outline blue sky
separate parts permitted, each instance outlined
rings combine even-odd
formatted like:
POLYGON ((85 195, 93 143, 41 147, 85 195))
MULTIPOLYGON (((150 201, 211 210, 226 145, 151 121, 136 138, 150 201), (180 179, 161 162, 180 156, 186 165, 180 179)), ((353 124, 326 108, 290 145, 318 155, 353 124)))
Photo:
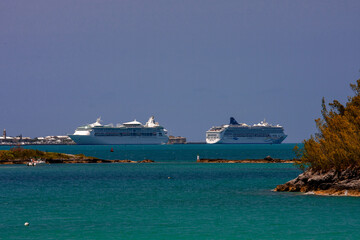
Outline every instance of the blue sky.
POLYGON ((38 136, 71 134, 77 126, 95 121, 100 115, 105 123, 114 123, 130 121, 136 119, 144 123, 152 114, 172 135, 186 136, 190 141, 205 141, 205 131, 212 126, 227 123, 232 115, 240 122, 254 124, 266 118, 268 122, 283 125, 288 136, 287 142, 299 142, 308 137, 316 131, 314 119, 320 116, 321 100, 323 96, 328 100, 337 99, 344 102, 352 93, 348 85, 360 78, 360 1, 241 1, 237 0, 217 1, 167 1, 122 1, 92 0, 62 1, 40 0, 29 1, 5 0, 0 2, 0 81, 1 87, 0 116, 0 129, 6 128, 8 135, 38 136))

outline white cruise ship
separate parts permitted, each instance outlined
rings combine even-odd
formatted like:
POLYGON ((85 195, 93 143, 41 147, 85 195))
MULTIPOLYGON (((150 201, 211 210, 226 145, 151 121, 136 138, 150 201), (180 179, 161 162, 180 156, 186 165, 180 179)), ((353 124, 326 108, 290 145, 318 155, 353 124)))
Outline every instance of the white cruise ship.
POLYGON ((288 136, 284 134, 283 126, 278 125, 274 126, 267 123, 265 120, 251 126, 244 123, 239 123, 231 116, 229 125, 225 125, 213 127, 206 132, 206 142, 209 144, 279 144, 288 136))
POLYGON ((79 127, 75 130, 74 134, 68 136, 77 144, 82 145, 117 145, 122 144, 126 145, 145 144, 151 145, 166 144, 168 141, 167 130, 160 126, 158 122, 155 122, 153 115, 145 125, 135 120, 114 126, 112 124, 108 125, 102 125, 100 122, 100 118, 94 123, 79 127))

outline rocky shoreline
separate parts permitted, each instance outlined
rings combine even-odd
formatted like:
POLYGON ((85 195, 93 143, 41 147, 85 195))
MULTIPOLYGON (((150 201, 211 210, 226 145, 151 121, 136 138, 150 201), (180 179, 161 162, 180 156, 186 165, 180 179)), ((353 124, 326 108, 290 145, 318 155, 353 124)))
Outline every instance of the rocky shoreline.
POLYGON ((197 162, 204 163, 294 163, 295 160, 293 159, 284 160, 282 159, 273 158, 269 156, 268 156, 263 159, 247 159, 237 160, 219 159, 205 159, 207 158, 201 159, 197 159, 197 162))
POLYGON ((149 163, 154 161, 147 159, 141 161, 123 160, 109 160, 101 159, 93 157, 86 156, 82 154, 69 154, 53 152, 46 152, 37 150, 29 149, 24 149, 19 147, 8 150, 0 150, 0 164, 4 164, 8 165, 13 164, 24 164, 28 165, 33 166, 44 163, 49 164, 56 164, 86 163, 149 163))
POLYGON ((310 194, 322 195, 341 196, 360 196, 360 168, 354 169, 349 167, 347 170, 341 171, 332 170, 328 171, 316 171, 308 170, 301 174, 296 178, 284 184, 277 186, 273 191, 282 192, 300 192, 310 194))
MULTIPOLYGON (((81 158, 81 159, 74 157, 75 158, 63 159, 42 159, 45 163, 46 164, 63 164, 84 163, 151 163, 155 161, 147 159, 145 160, 140 161, 124 160, 109 160, 94 158, 81 158)), ((0 160, 0 164, 6 165, 19 164, 27 164, 31 162, 30 158, 27 160, 0 160)))

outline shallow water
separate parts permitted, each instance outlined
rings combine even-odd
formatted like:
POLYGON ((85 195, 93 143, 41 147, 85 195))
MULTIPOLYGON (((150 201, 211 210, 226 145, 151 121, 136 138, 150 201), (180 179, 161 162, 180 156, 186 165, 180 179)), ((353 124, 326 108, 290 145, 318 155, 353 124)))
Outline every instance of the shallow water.
MULTIPOLYGON (((274 158, 291 159, 295 157, 293 149, 296 144, 276 144, 272 145, 268 144, 242 144, 238 145, 232 144, 221 144, 217 145, 203 144, 187 144, 183 145, 41 145, 23 146, 26 148, 38 149, 43 151, 68 153, 75 154, 83 154, 104 159, 126 159, 138 161, 139 160, 150 159, 159 162, 195 162, 198 154, 202 158, 219 158, 236 160, 239 159, 261 159, 269 155, 274 158), (109 151, 113 148, 113 152, 109 151)), ((10 149, 10 146, 0 146, 0 150, 10 149)))
POLYGON ((291 164, 211 164, 169 160, 146 164, 131 164, 127 163, 109 164, 63 164, 43 165, 34 167, 18 166, 0 166, 0 180, 1 184, 0 199, 1 204, 0 217, 0 239, 360 239, 360 198, 350 197, 330 197, 307 195, 296 193, 279 193, 270 191, 277 185, 285 182, 297 176, 300 172, 291 164), (24 222, 29 222, 31 226, 25 227, 24 222))

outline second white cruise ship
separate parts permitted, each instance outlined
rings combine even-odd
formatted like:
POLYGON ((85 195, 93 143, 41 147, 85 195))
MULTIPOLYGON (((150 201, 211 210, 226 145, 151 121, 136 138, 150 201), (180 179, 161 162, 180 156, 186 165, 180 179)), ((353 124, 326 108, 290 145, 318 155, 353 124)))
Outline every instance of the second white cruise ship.
POLYGON ((267 123, 265 120, 257 124, 251 126, 244 123, 240 124, 231 116, 229 125, 225 125, 213 127, 206 132, 206 142, 209 144, 221 143, 224 144, 279 144, 288 136, 284 134, 283 126, 278 125, 274 126, 267 123))
POLYGON ((121 124, 117 124, 116 126, 111 125, 102 125, 99 117, 95 123, 79 127, 75 130, 74 134, 68 136, 77 144, 82 145, 118 145, 122 144, 126 145, 145 144, 151 145, 166 144, 168 141, 167 130, 160 126, 158 122, 155 122, 153 115, 145 125, 135 120, 121 124))

